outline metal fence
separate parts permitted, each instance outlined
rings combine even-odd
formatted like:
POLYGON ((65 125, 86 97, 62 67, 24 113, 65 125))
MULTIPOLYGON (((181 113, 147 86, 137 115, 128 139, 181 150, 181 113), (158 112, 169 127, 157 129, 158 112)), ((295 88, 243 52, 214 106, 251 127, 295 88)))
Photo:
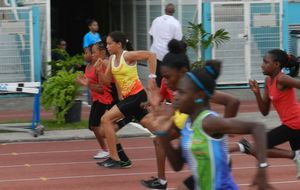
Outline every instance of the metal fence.
POLYGON ((231 39, 219 48, 213 48, 213 58, 218 58, 223 60, 223 69, 218 84, 227 84, 246 83, 250 79, 255 79, 262 82, 264 77, 261 71, 262 56, 269 50, 276 48, 281 48, 282 36, 281 21, 282 7, 281 1, 271 0, 261 0, 263 1, 227 2, 211 2, 212 28, 212 32, 222 28, 229 32, 231 39))
POLYGON ((34 66, 33 43, 33 38, 32 15, 32 9, 28 8, 0 8, 0 12, 2 12, 0 19, 0 83, 7 82, 34 82, 34 66))

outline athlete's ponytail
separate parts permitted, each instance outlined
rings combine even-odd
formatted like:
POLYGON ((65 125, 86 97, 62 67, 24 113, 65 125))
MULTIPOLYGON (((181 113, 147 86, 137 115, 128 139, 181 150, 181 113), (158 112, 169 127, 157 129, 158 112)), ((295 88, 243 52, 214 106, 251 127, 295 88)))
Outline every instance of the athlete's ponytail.
POLYGON ((299 71, 299 63, 300 65, 299 60, 300 62, 299 57, 297 59, 294 55, 288 54, 288 61, 285 67, 284 68, 284 72, 285 70, 286 74, 290 75, 292 77, 296 77, 298 75, 299 71))
POLYGON ((128 40, 126 36, 123 32, 118 31, 114 31, 112 32, 107 36, 110 36, 114 42, 119 43, 120 43, 122 44, 122 48, 125 50, 129 51, 133 51, 133 49, 132 45, 129 40, 128 40))
POLYGON ((125 48, 127 51, 134 51, 132 44, 129 40, 130 39, 126 39, 126 43, 125 48))
POLYGON ((290 77, 295 77, 298 75, 299 71, 299 58, 297 58, 294 56, 290 54, 288 54, 284 51, 280 49, 273 49, 268 52, 268 54, 272 55, 273 61, 277 61, 280 63, 280 67, 283 71, 286 74, 292 76, 290 77))

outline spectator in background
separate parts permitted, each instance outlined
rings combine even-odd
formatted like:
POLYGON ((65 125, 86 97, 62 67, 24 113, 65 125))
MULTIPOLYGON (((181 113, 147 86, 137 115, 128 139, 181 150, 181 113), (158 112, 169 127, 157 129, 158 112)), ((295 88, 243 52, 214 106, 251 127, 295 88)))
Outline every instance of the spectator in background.
POLYGON ((164 56, 168 53, 168 44, 171 39, 183 40, 182 39, 183 35, 182 34, 182 30, 180 22, 175 18, 174 19, 173 15, 175 12, 175 6, 171 3, 166 5, 165 11, 165 15, 160 16, 154 19, 150 28, 149 33, 151 35, 152 39, 152 43, 150 51, 156 54, 157 59, 157 63, 156 74, 157 75, 156 82, 160 88, 161 82, 160 66, 164 56))
POLYGON ((56 42, 55 47, 56 48, 52 49, 51 56, 52 61, 65 60, 68 55, 69 57, 69 55, 66 50, 67 46, 67 42, 63 39, 58 39, 56 42))
POLYGON ((83 48, 85 53, 91 53, 91 49, 90 47, 96 43, 101 41, 101 37, 99 33, 98 32, 99 28, 98 23, 96 20, 92 19, 88 20, 87 22, 89 30, 89 32, 85 34, 84 38, 83 39, 83 48))
MULTIPOLYGON (((102 41, 101 40, 101 37, 99 33, 98 32, 99 28, 98 23, 97 21, 93 19, 90 19, 86 21, 89 29, 89 32, 85 34, 84 38, 83 39, 83 43, 84 57, 85 63, 81 68, 80 70, 85 71, 86 65, 92 61, 92 46, 98 42, 102 41)), ((89 89, 87 93, 88 97, 88 103, 90 106, 92 102, 90 94, 90 93, 89 89)))
MULTIPOLYGON (((54 76, 58 71, 62 69, 62 64, 60 64, 60 62, 68 59, 69 57, 69 55, 67 51, 66 50, 67 46, 67 42, 63 39, 57 39, 55 42, 55 46, 51 51, 51 62, 47 63, 50 65, 51 65, 51 75, 54 76)), ((46 80, 47 77, 46 76, 45 78, 46 74, 42 74, 42 79, 43 81, 46 80)))

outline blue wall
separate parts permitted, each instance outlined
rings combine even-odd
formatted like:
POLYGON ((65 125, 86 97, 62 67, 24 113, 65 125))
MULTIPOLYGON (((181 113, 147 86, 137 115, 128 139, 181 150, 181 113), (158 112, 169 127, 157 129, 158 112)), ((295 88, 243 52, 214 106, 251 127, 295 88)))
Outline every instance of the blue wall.
POLYGON ((288 26, 294 24, 300 24, 300 18, 299 14, 300 10, 300 3, 288 3, 287 0, 285 0, 283 4, 283 48, 286 50, 288 50, 289 45, 288 43, 288 39, 289 35, 288 26))

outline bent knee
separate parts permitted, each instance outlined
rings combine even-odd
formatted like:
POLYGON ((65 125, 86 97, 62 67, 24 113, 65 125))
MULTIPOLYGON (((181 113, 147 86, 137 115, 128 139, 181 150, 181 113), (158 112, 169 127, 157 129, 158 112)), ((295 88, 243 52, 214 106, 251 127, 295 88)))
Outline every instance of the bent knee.
POLYGON ((101 125, 103 125, 103 123, 105 127, 105 124, 109 123, 111 123, 112 122, 110 117, 108 116, 110 115, 104 114, 101 118, 101 125))

